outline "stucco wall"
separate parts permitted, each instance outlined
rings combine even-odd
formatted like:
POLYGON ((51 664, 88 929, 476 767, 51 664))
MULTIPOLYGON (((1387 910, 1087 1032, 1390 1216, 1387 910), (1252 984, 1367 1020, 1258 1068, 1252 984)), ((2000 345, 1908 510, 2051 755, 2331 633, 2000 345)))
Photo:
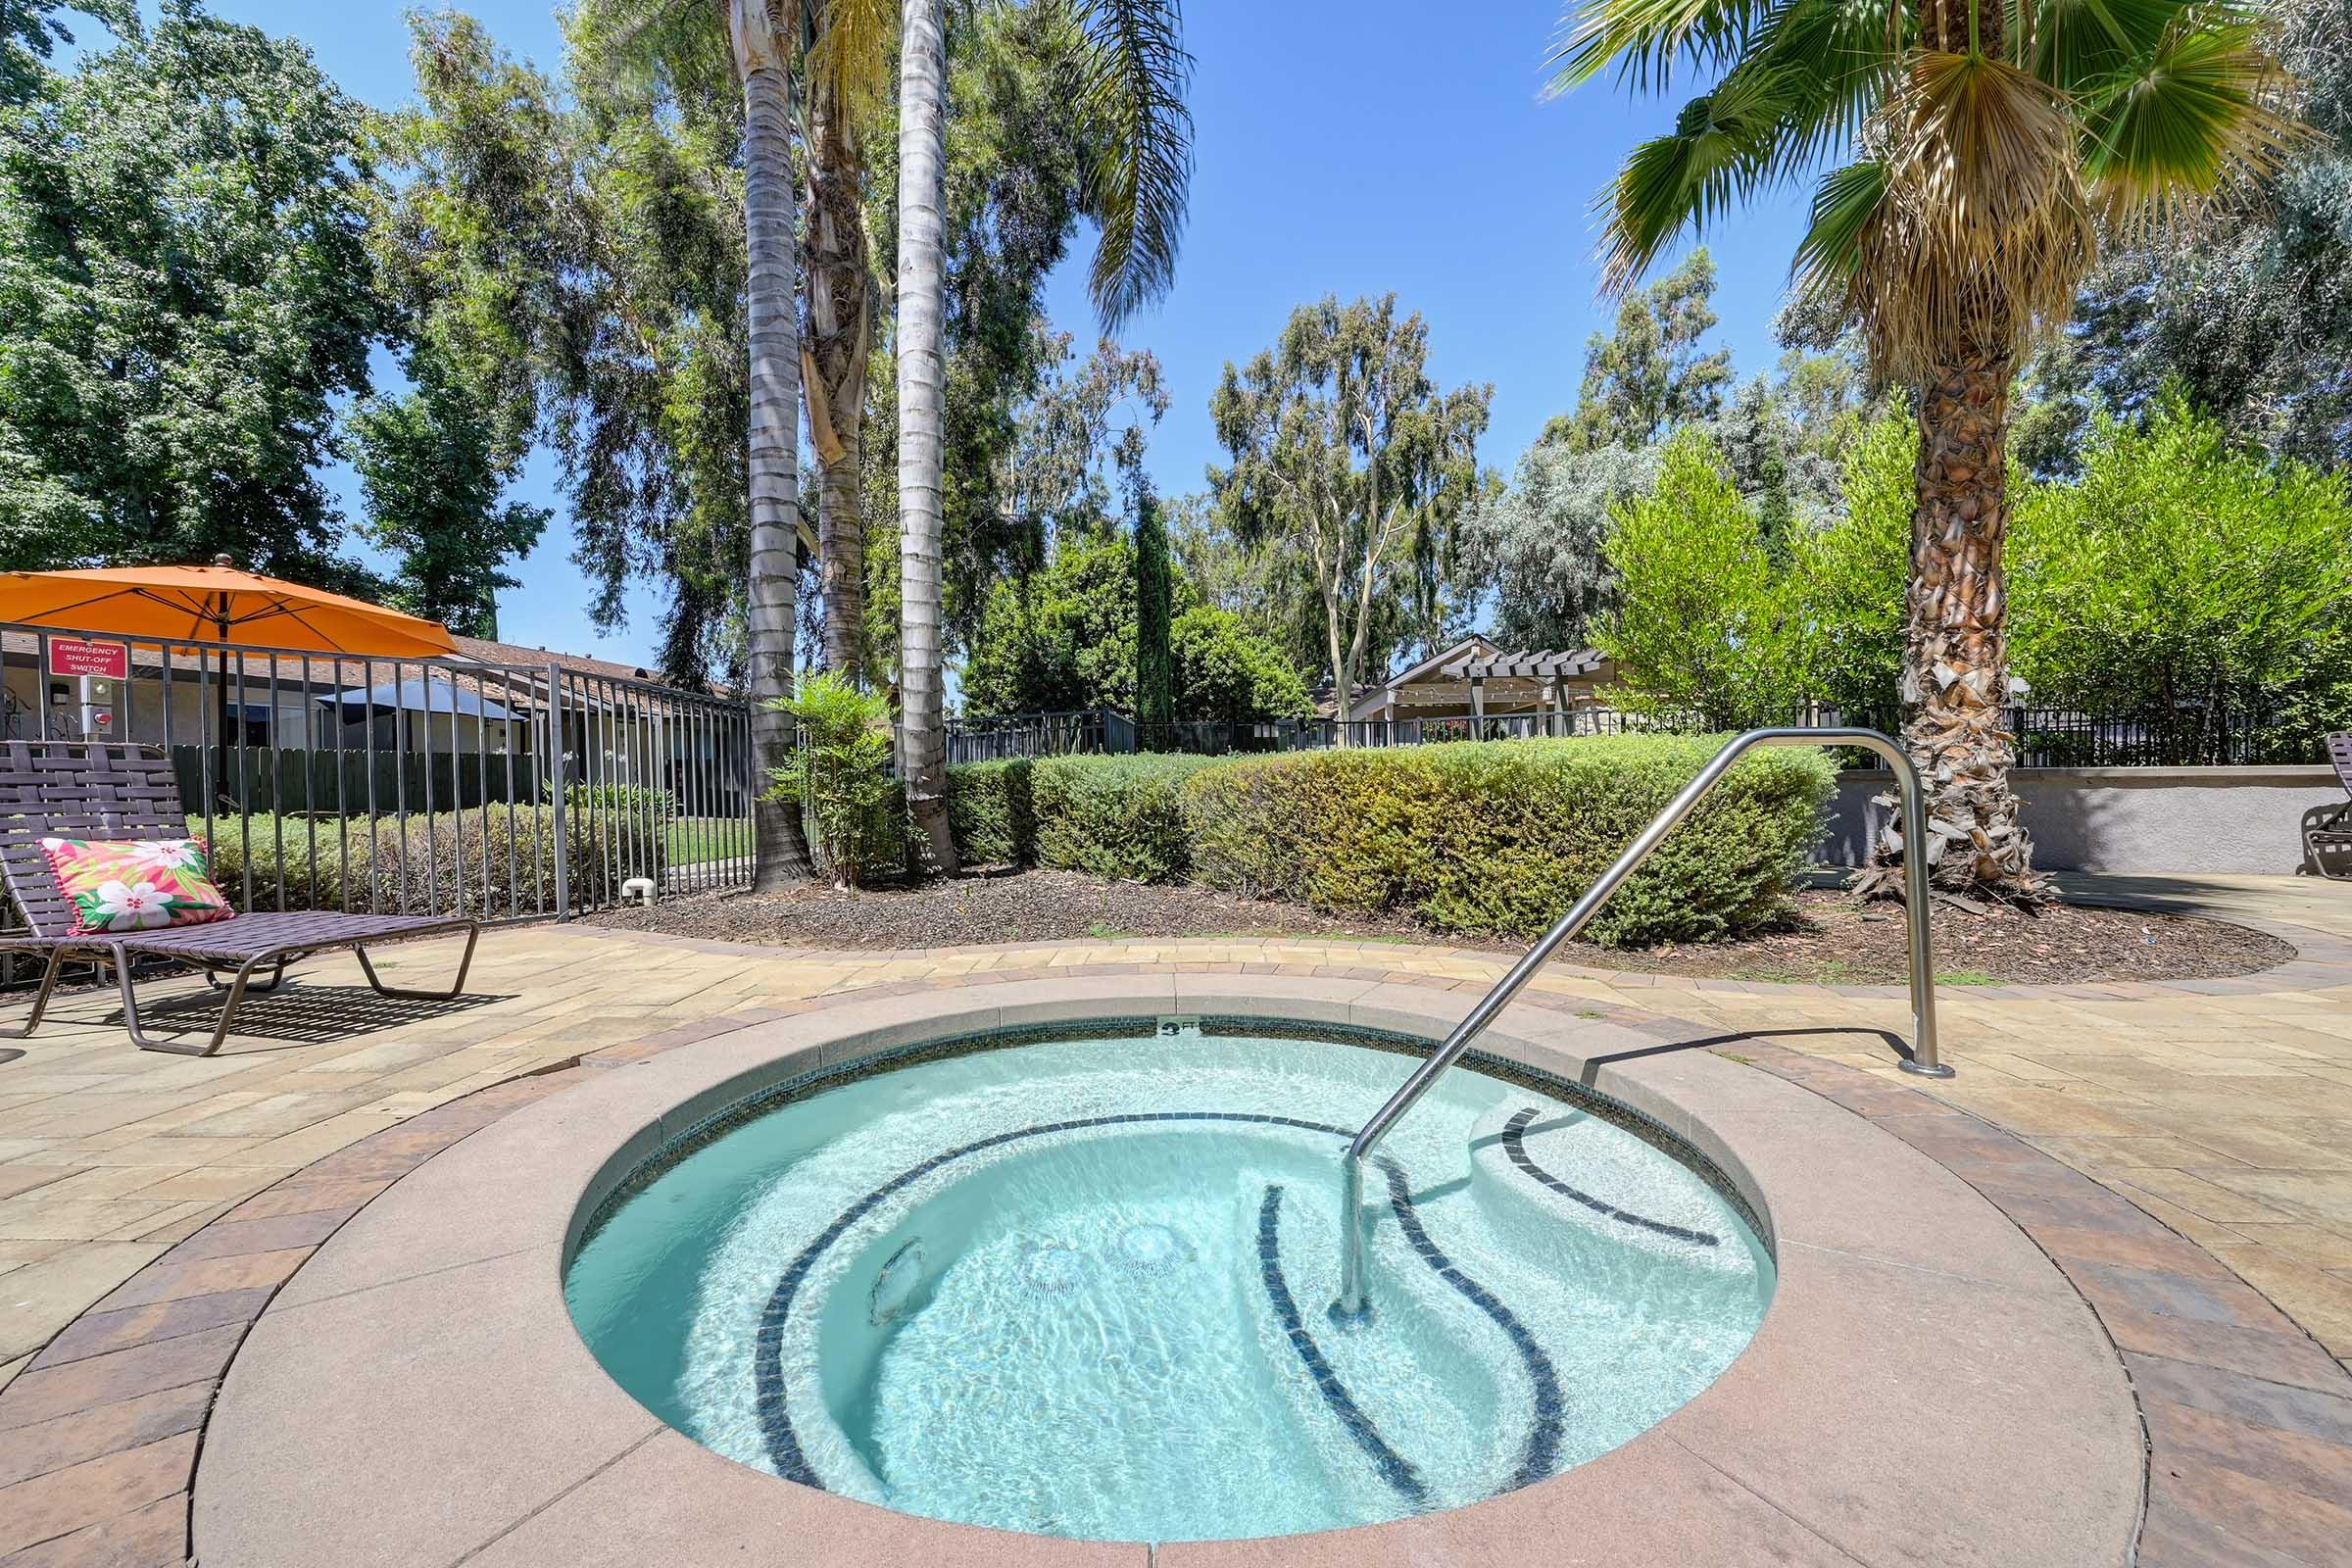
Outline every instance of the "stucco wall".
MULTIPOLYGON (((2039 868, 2131 872, 2287 873, 2305 867, 2301 834, 2305 822, 2345 804, 2346 794, 2329 767, 2021 768, 2013 775, 2039 868)), ((1857 864, 1880 816, 1870 798, 1892 788, 1887 772, 1869 770, 1843 773, 1830 809, 1831 833, 1818 855, 1826 864, 1857 864)))

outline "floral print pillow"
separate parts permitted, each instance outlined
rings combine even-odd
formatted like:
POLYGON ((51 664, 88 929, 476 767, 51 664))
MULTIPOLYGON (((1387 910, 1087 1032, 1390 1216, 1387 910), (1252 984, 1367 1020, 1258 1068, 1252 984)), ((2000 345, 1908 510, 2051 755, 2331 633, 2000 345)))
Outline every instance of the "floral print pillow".
POLYGON ((50 837, 40 841, 52 870, 75 911, 75 934, 109 934, 216 921, 231 917, 234 912, 209 875, 207 846, 198 838, 109 843, 50 837))

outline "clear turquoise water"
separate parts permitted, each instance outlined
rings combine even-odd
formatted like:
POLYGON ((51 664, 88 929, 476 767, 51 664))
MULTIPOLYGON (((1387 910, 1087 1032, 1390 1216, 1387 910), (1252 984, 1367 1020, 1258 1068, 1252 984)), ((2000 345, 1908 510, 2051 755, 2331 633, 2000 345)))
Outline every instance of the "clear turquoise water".
POLYGON ((1338 1279, 1340 1134, 1371 1114, 1413 1066, 1393 1051, 1257 1033, 1155 1034, 1150 1022, 913 1063, 792 1100, 709 1139, 620 1201, 572 1261, 565 1290, 582 1336, 616 1381, 669 1424, 740 1462, 914 1514, 1082 1539, 1160 1542, 1264 1536, 1364 1523, 1479 1500, 1592 1458, 1651 1426, 1711 1382, 1751 1338, 1773 1287, 1769 1256, 1742 1216, 1690 1169, 1636 1135, 1549 1096, 1471 1070, 1453 1070, 1390 1135, 1366 1186, 1373 1321, 1350 1331, 1326 1318, 1338 1279))

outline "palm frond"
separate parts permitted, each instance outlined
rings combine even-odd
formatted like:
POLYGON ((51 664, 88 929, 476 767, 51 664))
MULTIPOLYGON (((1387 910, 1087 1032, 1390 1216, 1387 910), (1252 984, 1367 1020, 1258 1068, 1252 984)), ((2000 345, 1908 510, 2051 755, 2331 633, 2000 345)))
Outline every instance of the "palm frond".
POLYGON ((1886 192, 1860 232, 1860 251, 1849 298, 1865 328, 1874 366, 1886 374, 1915 375, 1960 352, 2016 354, 2069 313, 2077 284, 2095 257, 2095 233, 2082 184, 2076 122, 2065 96, 2020 68, 1980 53, 1917 51, 1898 90, 1865 136, 1886 166, 1886 192))
POLYGON ((2030 28, 2024 62, 2036 77, 2063 91, 2074 92, 2092 79, 2153 50, 2183 12, 2183 0, 2011 0, 2016 9, 2010 25, 2030 28))
POLYGON ((895 0, 820 0, 814 8, 816 37, 808 55, 807 70, 811 94, 829 94, 846 109, 853 122, 863 122, 879 111, 892 83, 893 48, 898 29, 899 8, 895 0))
POLYGON ((581 77, 610 81, 629 81, 697 76, 723 62, 728 77, 737 74, 724 19, 710 0, 582 0, 562 21, 572 72, 581 77))
POLYGON ((1741 71, 1727 76, 1714 91, 1693 99, 1681 110, 1674 131, 1639 145, 1596 204, 1603 218, 1601 257, 1604 289, 1614 293, 1632 285, 1685 231, 1696 234, 1779 171, 1786 144, 1777 134, 1784 113, 1781 78, 1758 71, 1741 71))
POLYGON ((2129 233, 2187 220, 2211 202, 2254 182, 2317 137, 2285 111, 2292 84, 2247 24, 2213 24, 2192 13, 2185 16, 2149 52, 2087 87, 2082 95, 2084 176, 2105 217, 2129 233))
POLYGON ((1888 190, 1888 172, 1884 163, 1867 159, 1826 172, 1816 189, 1807 231, 1800 240, 1792 268, 1795 290, 1802 297, 1838 301, 1846 300, 1862 262, 1867 236, 1879 218, 1888 190))
POLYGON ((1084 76, 1079 107, 1096 150, 1085 183, 1085 206, 1102 229, 1089 290, 1105 331, 1115 327, 1170 288, 1188 206, 1192 156, 1192 121, 1185 100, 1194 62, 1182 45, 1179 0, 1080 0, 1085 10, 1084 76))
POLYGON ((1890 9, 1885 0, 1785 0, 1773 14, 1751 57, 1803 89, 1790 97, 1784 133, 1792 142, 1787 158, 1792 167, 1811 169, 1832 156, 1844 156, 1896 84, 1903 50, 1912 29, 1912 12, 1903 6, 1890 9))
POLYGON ((1768 0, 1589 0, 1564 16, 1544 65, 1555 73, 1545 91, 1554 96, 1587 82, 1615 60, 1621 79, 1641 91, 1666 91, 1678 62, 1705 69, 1729 65, 1770 8, 1768 0))

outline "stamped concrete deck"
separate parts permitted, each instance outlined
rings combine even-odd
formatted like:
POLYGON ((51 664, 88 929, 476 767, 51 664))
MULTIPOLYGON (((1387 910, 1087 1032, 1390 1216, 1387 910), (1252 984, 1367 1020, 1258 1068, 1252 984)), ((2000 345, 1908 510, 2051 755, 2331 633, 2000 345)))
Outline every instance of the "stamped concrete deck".
MULTIPOLYGON (((1042 971, 1274 969, 1477 988, 1499 970, 1496 956, 1448 949, 1305 942, 1094 943, 909 955, 742 950, 542 927, 486 937, 471 997, 457 1004, 385 1004, 331 961, 313 966, 310 985, 254 1006, 227 1055, 204 1061, 130 1051, 99 997, 72 999, 0 1080, 0 1381, 42 1365, 0 1393, 1 1562, 174 1561, 203 1403, 269 1296, 350 1213, 436 1150, 594 1067, 517 1079, 579 1059, 623 1062, 778 1011, 1042 971), (54 1528, 110 1507, 105 1530, 54 1528)), ((2157 1450, 2142 1561, 2326 1562, 2352 1533, 2352 889, 2282 879, 2132 879, 2100 892, 2263 924, 2300 947, 2296 963, 2238 981, 2052 989, 1972 988, 1944 992, 1946 1054, 1962 1074, 1932 1092, 1992 1126, 1966 1138, 1917 1120, 1919 1079, 1893 1078, 1893 1040, 1907 1009, 1890 994, 1553 970, 1537 982, 1549 1005, 1577 1012, 1633 1008, 1745 1037, 1713 1048, 1805 1083, 1892 1131, 1946 1135, 1933 1154, 1983 1190, 2068 1270, 2127 1357, 2157 1450)), ((397 956, 421 971, 449 957, 424 945, 397 956)))

